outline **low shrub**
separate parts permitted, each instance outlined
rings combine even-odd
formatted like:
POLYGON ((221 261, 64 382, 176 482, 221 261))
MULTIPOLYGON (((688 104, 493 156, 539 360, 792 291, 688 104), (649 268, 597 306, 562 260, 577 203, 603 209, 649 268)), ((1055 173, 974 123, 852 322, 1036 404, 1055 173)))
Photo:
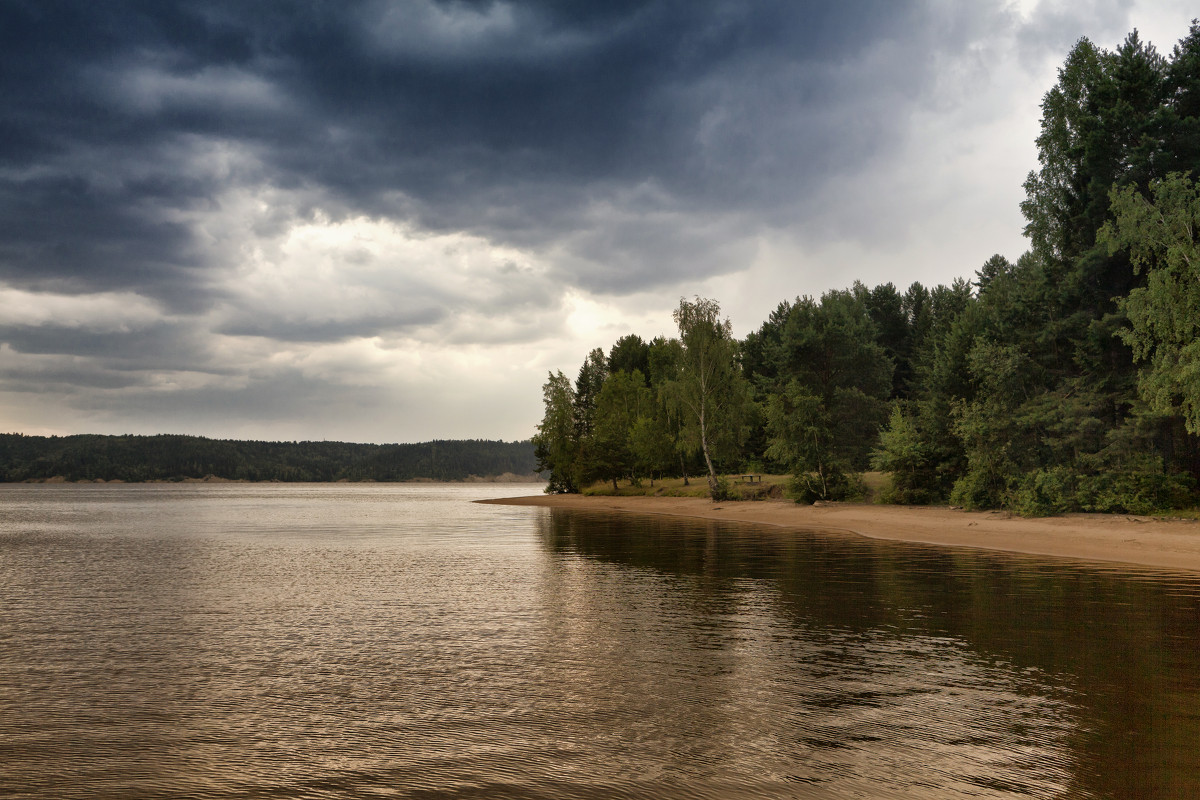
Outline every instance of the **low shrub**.
POLYGON ((812 503, 818 501, 845 501, 862 499, 867 492, 861 476, 857 473, 848 472, 835 468, 825 475, 823 481, 819 474, 806 472, 794 474, 789 486, 789 495, 798 503, 812 503))
POLYGON ((1001 477, 989 471, 980 469, 971 469, 954 483, 950 496, 950 503, 968 509, 998 508, 1004 505, 1007 498, 1006 487, 1001 477))
POLYGON ((1086 477, 1080 480, 1079 495, 1082 510, 1109 513, 1151 514, 1172 509, 1186 508, 1195 501, 1195 485, 1189 475, 1131 471, 1106 473, 1086 477))
POLYGON ((711 499, 715 502, 721 502, 739 499, 735 494, 732 484, 726 476, 718 476, 711 490, 711 499))
POLYGON ((1015 491, 1011 494, 1011 498, 1007 504, 1013 512, 1023 516, 1050 516, 1080 510, 1078 496, 1078 479, 1069 469, 1056 467, 1045 470, 1039 470, 1025 477, 1015 491))

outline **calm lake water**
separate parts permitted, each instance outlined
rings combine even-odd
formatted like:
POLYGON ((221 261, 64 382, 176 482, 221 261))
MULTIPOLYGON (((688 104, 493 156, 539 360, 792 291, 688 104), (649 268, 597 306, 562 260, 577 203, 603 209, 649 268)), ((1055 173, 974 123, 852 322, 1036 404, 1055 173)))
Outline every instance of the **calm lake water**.
POLYGON ((882 542, 829 533, 798 534, 748 526, 474 504, 470 499, 536 493, 541 487, 406 485, 0 485, 0 798, 1180 798, 1200 796, 1200 579, 1191 576, 882 542))

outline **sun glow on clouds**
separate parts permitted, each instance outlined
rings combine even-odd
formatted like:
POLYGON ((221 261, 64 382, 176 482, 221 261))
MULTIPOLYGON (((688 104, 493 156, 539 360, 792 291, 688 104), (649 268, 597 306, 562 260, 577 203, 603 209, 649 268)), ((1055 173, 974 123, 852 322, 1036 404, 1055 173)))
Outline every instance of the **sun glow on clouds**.
POLYGON ((319 214, 253 246, 227 289, 231 298, 215 315, 227 347, 243 354, 233 360, 249 363, 259 358, 273 369, 295 371, 309 379, 339 386, 369 386, 461 406, 463 397, 477 396, 483 404, 471 413, 484 415, 501 384, 505 393, 536 392, 547 371, 580 361, 591 347, 605 347, 621 335, 637 331, 648 338, 670 327, 670 310, 659 296, 606 298, 559 286, 540 256, 469 234, 422 232, 408 224, 362 217, 336 220, 319 214))
POLYGON ((108 292, 80 295, 72 295, 29 291, 0 287, 0 318, 6 326, 40 327, 51 326, 80 329, 98 332, 127 332, 144 327, 162 318, 162 312, 154 302, 131 292, 108 292))
MULTIPOLYGON (((495 244, 476 234, 423 232, 410 223, 359 216, 335 220, 324 213, 280 227, 272 235, 250 239, 244 255, 225 283, 226 300, 212 315, 230 360, 329 388, 372 389, 393 403, 378 411, 380 424, 389 430, 420 425, 406 434, 358 433, 358 438, 410 439, 433 435, 524 437, 533 429, 527 411, 498 412, 497 404, 522 410, 524 395, 537 396, 542 373, 538 342, 549 336, 556 347, 574 338, 562 321, 565 301, 537 254, 495 244), (408 425, 391 417, 396 414, 409 417, 408 425)), ((270 205, 262 205, 257 213, 270 214, 270 205)))
MULTIPOLYGON (((538 256, 470 234, 423 232, 410 223, 356 216, 336 219, 325 213, 300 214, 308 199, 268 188, 231 195, 215 209, 178 215, 199 233, 199 242, 227 265, 210 273, 208 288, 218 302, 189 317, 171 316, 152 300, 129 291, 74 295, 28 291, 0 286, 0 318, 12 331, 54 330, 57 340, 24 338, 16 350, 6 344, 1 355, 6 409, 30 432, 62 432, 51 423, 55 417, 88 419, 87 429, 100 432, 205 431, 212 416, 238 396, 253 397, 291 387, 290 409, 275 405, 269 427, 239 429, 243 435, 300 437, 329 404, 359 405, 363 414, 319 431, 322 437, 400 441, 440 436, 520 438, 532 432, 528 398, 536 398, 544 371, 537 342, 550 335, 556 348, 573 339, 564 321, 565 301, 538 256), (126 353, 158 338, 166 321, 178 338, 154 362, 136 363, 126 353), (139 424, 124 422, 135 409, 144 409, 139 424), (53 400, 26 403, 35 393, 53 400)), ((215 153, 217 167, 243 156, 215 153)), ((573 357, 585 348, 566 346, 573 357)))
POLYGON ((399 335, 435 341, 490 342, 524 338, 544 330, 544 314, 558 304, 556 294, 548 288, 544 267, 527 253, 493 244, 481 237, 461 233, 439 234, 420 232, 406 223, 360 217, 334 221, 319 213, 310 221, 296 222, 276 237, 255 240, 226 290, 231 297, 223 311, 225 332, 282 339, 339 340, 357 337, 391 337, 399 335))

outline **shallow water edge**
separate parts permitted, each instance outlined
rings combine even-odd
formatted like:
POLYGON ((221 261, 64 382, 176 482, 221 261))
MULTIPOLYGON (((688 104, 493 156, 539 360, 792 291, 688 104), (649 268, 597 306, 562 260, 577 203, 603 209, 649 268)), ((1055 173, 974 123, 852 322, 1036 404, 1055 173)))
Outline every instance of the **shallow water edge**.
POLYGON ((644 514, 778 526, 800 530, 837 529, 879 539, 953 547, 963 547, 1069 559, 1085 563, 1117 563, 1179 572, 1200 573, 1200 522, 1193 520, 1169 520, 1128 515, 1074 514, 1045 518, 1019 518, 1003 512, 971 512, 946 508, 833 503, 811 506, 776 500, 715 503, 703 498, 617 496, 541 495, 480 500, 485 503, 644 514))

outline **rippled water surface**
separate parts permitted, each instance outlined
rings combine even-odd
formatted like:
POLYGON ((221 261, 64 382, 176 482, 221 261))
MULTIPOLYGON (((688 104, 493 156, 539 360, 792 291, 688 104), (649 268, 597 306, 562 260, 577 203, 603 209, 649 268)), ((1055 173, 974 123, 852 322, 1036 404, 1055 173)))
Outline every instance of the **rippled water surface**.
POLYGON ((59 798, 787 798, 1179 798, 1200 796, 1200 578, 753 527, 476 504, 471 499, 535 492, 541 487, 380 485, 4 486, 0 493, 0 797, 59 798))

